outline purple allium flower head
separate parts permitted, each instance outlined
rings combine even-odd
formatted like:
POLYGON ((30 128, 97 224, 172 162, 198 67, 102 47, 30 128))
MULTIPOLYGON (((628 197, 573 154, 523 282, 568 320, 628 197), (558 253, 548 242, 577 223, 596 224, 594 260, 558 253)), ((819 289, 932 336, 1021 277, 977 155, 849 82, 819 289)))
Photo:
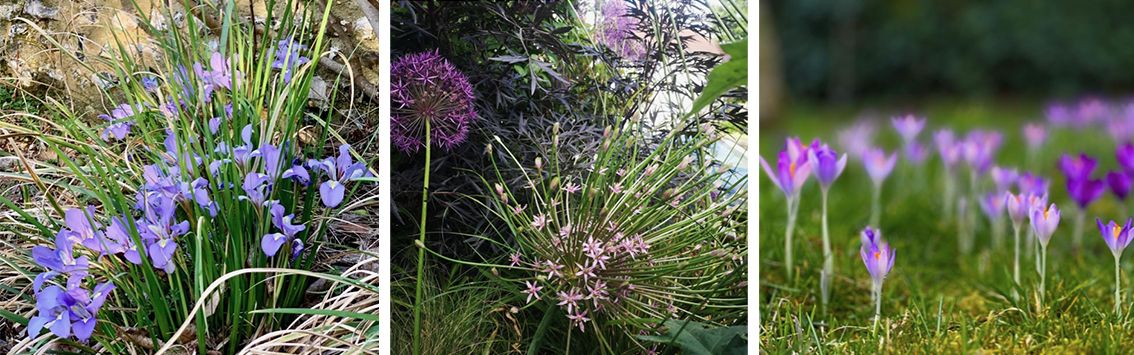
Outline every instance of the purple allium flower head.
POLYGON ((810 174, 812 167, 810 163, 806 158, 798 159, 791 159, 789 151, 780 151, 775 170, 770 166, 762 156, 760 159, 762 166, 769 178, 789 199, 798 194, 810 174))
POLYGON ((1122 170, 1128 174, 1134 173, 1134 144, 1127 142, 1116 148, 1115 156, 1122 170))
POLYGON ((289 37, 290 38, 282 39, 277 43, 277 48, 274 52, 275 59, 272 64, 273 68, 281 69, 284 83, 290 81, 292 76, 292 71, 297 67, 309 62, 308 58, 301 55, 301 52, 307 50, 307 46, 300 43, 289 37))
POLYGON ((1020 175, 1016 169, 1007 168, 1003 168, 999 166, 995 166, 990 169, 990 174, 998 192, 1007 191, 1012 186, 1017 184, 1020 175))
POLYGON ((934 132, 933 138, 935 147, 946 169, 951 170, 961 160, 963 151, 960 143, 956 139, 952 130, 945 129, 934 132))
POLYGON ((538 283, 533 283, 529 281, 525 281, 526 288, 523 293, 527 294, 526 302, 530 303, 533 297, 537 300, 541 300, 539 293, 543 287, 538 285, 538 283))
POLYGON ((907 161, 919 167, 928 157, 928 150, 921 144, 915 141, 913 141, 903 146, 904 155, 907 161))
POLYGON ((392 128, 391 133, 393 143, 404 153, 414 153, 423 148, 425 144, 424 134, 430 134, 430 143, 447 150, 451 150, 465 141, 468 135, 469 127, 477 117, 475 109, 473 91, 467 77, 447 60, 439 55, 437 51, 405 55, 395 61, 391 67, 391 98, 393 106, 391 121, 392 128), (424 132, 428 123, 429 132, 424 132))
POLYGON ((1038 149, 1043 145, 1047 138, 1047 129, 1042 123, 1026 123, 1022 129, 1028 149, 1033 150, 1033 151, 1038 149))
POLYGON ((990 192, 978 201, 979 206, 984 214, 991 220, 998 220, 1003 216, 1005 209, 1005 200, 1001 194, 994 192, 990 192))
POLYGON ((829 188, 833 181, 839 177, 845 168, 847 161, 847 155, 844 153, 841 157, 825 143, 817 146, 814 145, 808 152, 809 162, 816 178, 824 189, 829 188))
POLYGON ((1097 164, 1096 160, 1085 154, 1081 153, 1077 158, 1066 154, 1062 155, 1059 161, 1059 168, 1069 181, 1076 180, 1085 180, 1089 178, 1097 164))
POLYGON ((1043 246, 1046 247, 1060 221, 1061 216, 1061 212, 1055 204, 1050 204, 1049 206, 1037 205, 1033 205, 1030 222, 1034 233, 1043 246))
POLYGON ((1131 236, 1132 220, 1128 219, 1123 227, 1112 220, 1107 224, 1103 224, 1102 220, 1096 217, 1096 222, 1098 226, 1100 233, 1115 257, 1118 257, 1131 241, 1131 236))
POLYGON ((1111 192, 1120 200, 1124 201, 1130 192, 1131 184, 1131 180, 1130 176, 1122 172, 1108 172, 1106 176, 1106 182, 1111 192))
POLYGON ((135 106, 128 104, 121 104, 111 110, 109 114, 100 114, 99 118, 106 120, 109 124, 105 130, 101 133, 101 138, 105 141, 112 137, 116 140, 123 140, 130 132, 130 128, 134 125, 133 117, 145 110, 141 105, 135 106))
POLYGON ((908 144, 916 140, 926 123, 926 118, 915 116, 911 114, 907 114, 907 115, 891 118, 892 125, 902 138, 904 143, 908 144))
POLYGON ((1033 174, 1030 172, 1024 172, 1017 180, 1018 189, 1021 194, 1028 194, 1045 195, 1049 192, 1048 181, 1037 174, 1033 174))
POLYGON ((882 240, 880 231, 875 230, 870 227, 866 227, 861 234, 862 245, 860 249, 860 255, 871 277, 877 282, 881 282, 888 274, 892 269, 895 257, 895 250, 890 248, 889 244, 882 240))
POLYGON ((634 61, 640 60, 645 54, 645 49, 641 42, 635 37, 634 32, 640 21, 636 18, 629 15, 628 3, 623 0, 607 0, 602 3, 601 9, 602 21, 598 27, 598 41, 626 59, 634 61))
POLYGON ((862 159, 867 172, 876 187, 881 185, 892 171, 897 161, 897 154, 893 153, 888 156, 882 149, 871 149, 864 153, 862 159))

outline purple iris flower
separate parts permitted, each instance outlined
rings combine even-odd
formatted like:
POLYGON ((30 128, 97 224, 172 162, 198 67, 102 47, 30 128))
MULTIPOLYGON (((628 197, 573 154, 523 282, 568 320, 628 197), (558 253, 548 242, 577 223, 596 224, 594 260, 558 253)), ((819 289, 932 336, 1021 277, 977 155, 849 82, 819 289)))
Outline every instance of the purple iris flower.
POLYGON ((83 240, 82 244, 86 247, 94 251, 99 252, 101 256, 117 254, 125 252, 125 248, 130 238, 125 225, 119 217, 112 217, 110 224, 104 233, 100 233, 98 237, 83 240))
POLYGON ((1045 195, 1049 192, 1048 181, 1041 176, 1030 172, 1022 173, 1017 180, 1018 188, 1021 194, 1026 194, 1045 195))
MULTIPOLYGON (((241 133, 241 138, 245 145, 243 145, 233 148, 231 153, 235 162, 242 166, 247 166, 251 159, 259 156, 260 155, 259 151, 254 149, 255 148, 252 144, 253 127, 251 123, 242 128, 241 133)), ((222 146, 218 145, 217 150, 221 150, 222 146)))
POLYGON ((55 236, 55 249, 42 246, 34 246, 31 252, 33 261, 38 265, 48 270, 48 271, 37 276, 33 282, 33 290, 37 292, 48 279, 58 275, 66 275, 79 278, 87 274, 90 263, 86 256, 74 257, 73 248, 74 243, 73 232, 62 230, 55 236))
POLYGON ((266 200, 267 196, 270 192, 270 185, 271 177, 255 172, 250 172, 245 177, 243 181, 242 187, 245 192, 245 195, 238 198, 248 200, 256 206, 262 206, 266 200))
POLYGON ((141 83, 145 91, 150 92, 157 92, 159 84, 157 78, 150 76, 146 76, 141 79, 141 83))
POLYGON ((285 215, 286 212, 284 206, 275 201, 270 201, 270 212, 272 216, 272 222, 275 227, 283 233, 272 233, 264 235, 261 242, 262 249, 267 256, 272 257, 277 253, 282 245, 297 234, 305 229, 305 225, 301 224, 296 225, 291 223, 294 218, 292 214, 285 215))
POLYGON ((212 117, 208 122, 209 129, 212 134, 217 134, 220 128, 221 123, 223 122, 222 118, 218 117, 212 117))
POLYGON ((1062 155, 1059 162, 1059 167, 1068 180, 1082 180, 1089 179, 1090 176, 1097 164, 1096 160, 1081 152, 1080 155, 1076 158, 1066 154, 1062 155))
POLYGON ((192 182, 189 194, 196 203, 212 217, 216 217, 218 210, 218 206, 216 202, 212 201, 209 195, 209 181, 202 177, 200 177, 192 182))
POLYGON ((221 87, 230 90, 232 89, 233 79, 233 75, 227 59, 220 52, 213 52, 211 55, 209 64, 210 66, 210 70, 204 72, 202 76, 213 87, 221 87))
POLYGON ((845 168, 847 161, 847 155, 844 153, 841 157, 825 143, 820 145, 813 145, 808 152, 809 165, 813 166, 813 171, 822 188, 827 189, 841 174, 845 168))
POLYGON ((914 141, 925 126, 927 120, 923 117, 918 117, 911 114, 904 115, 906 116, 895 117, 891 118, 892 125, 902 138, 905 143, 908 144, 914 141))
POLYGON ((1132 220, 1128 219, 1123 227, 1112 220, 1108 224, 1104 224, 1100 219, 1096 218, 1096 222, 1098 226, 1100 233, 1115 257, 1117 258, 1122 252, 1131 242, 1131 236, 1132 220))
POLYGON ((868 227, 861 234, 862 245, 860 249, 860 255, 867 269, 873 280, 877 283, 881 283, 892 269, 895 257, 895 250, 890 248, 889 244, 882 240, 880 232, 868 227))
POLYGON ((345 192, 345 183, 370 175, 366 170, 365 164, 361 162, 354 162, 352 157, 349 152, 350 146, 345 144, 339 147, 339 155, 336 159, 328 158, 321 161, 313 160, 308 164, 314 169, 319 169, 328 175, 329 179, 321 184, 319 189, 321 200, 324 206, 331 208, 337 207, 342 202, 345 192))
POLYGON ((86 290, 76 287, 65 290, 57 286, 50 286, 37 295, 36 307, 37 311, 37 316, 30 319, 28 325, 28 337, 36 337, 46 328, 52 333, 62 338, 68 338, 73 334, 78 341, 86 342, 92 335, 97 321, 96 317, 107 297, 116 287, 110 282, 97 284, 93 294, 89 294, 86 290))
POLYGON ((305 186, 307 186, 310 182, 310 176, 306 168, 301 165, 297 164, 291 167, 283 172, 280 178, 287 179, 291 179, 305 186))
POLYGON ((1029 123, 1024 125, 1023 132, 1028 149, 1034 151, 1039 149, 1043 145, 1047 138, 1047 130, 1045 126, 1039 123, 1029 123))
POLYGON ((1048 244, 1053 234, 1060 221, 1061 216, 1061 212, 1054 203, 1046 207, 1042 205, 1034 205, 1031 214, 1031 226, 1035 235, 1045 249, 1048 244))
POLYGON ((188 220, 177 223, 173 223, 177 207, 172 199, 162 199, 158 203, 145 211, 145 225, 140 227, 140 231, 148 243, 146 250, 149 257, 155 268, 163 269, 167 273, 173 273, 175 266, 172 260, 178 245, 173 239, 188 232, 189 228, 188 220))
POLYGON ((1106 181, 1112 193, 1120 200, 1124 201, 1130 192, 1131 184, 1131 180, 1130 176, 1122 172, 1108 172, 1106 176, 1106 181))
POLYGON ((133 106, 129 104, 120 104, 108 114, 100 114, 99 117, 109 122, 109 126, 101 133, 101 138, 106 142, 111 136, 116 140, 123 140, 130 132, 130 128, 133 126, 134 122, 131 118, 143 111, 142 106, 133 106))
POLYGON ((1115 156, 1122 170, 1128 174, 1134 173, 1134 145, 1128 142, 1119 146, 1116 150, 1115 156))
POLYGON ((260 156, 264 165, 264 173, 269 176, 273 177, 280 173, 279 169, 281 161, 281 150, 274 145, 265 143, 259 147, 260 156))
POLYGON ((299 239, 297 238, 293 240, 292 251, 292 261, 299 257, 305 248, 304 243, 299 239))
POLYGON ((990 174, 996 187, 996 191, 1006 191, 1013 185, 1017 184, 1020 176, 1016 169, 1004 168, 997 166, 991 167, 990 174))
POLYGON ((101 231, 102 227, 101 223, 91 220, 95 215, 95 209, 92 205, 84 209, 72 208, 65 211, 64 216, 65 226, 73 233, 69 236, 73 238, 75 243, 84 243, 88 240, 98 240, 102 235, 101 231))
POLYGON ((292 70, 297 67, 309 62, 309 59, 301 55, 301 52, 307 50, 306 46, 290 38, 279 40, 277 49, 274 51, 275 59, 272 64, 273 68, 281 69, 284 82, 290 82, 292 75, 292 70))
POLYGON ((888 156, 883 150, 875 148, 867 151, 863 154, 863 162, 868 174, 876 187, 881 185, 892 171, 896 163, 897 158, 897 154, 893 153, 888 156))

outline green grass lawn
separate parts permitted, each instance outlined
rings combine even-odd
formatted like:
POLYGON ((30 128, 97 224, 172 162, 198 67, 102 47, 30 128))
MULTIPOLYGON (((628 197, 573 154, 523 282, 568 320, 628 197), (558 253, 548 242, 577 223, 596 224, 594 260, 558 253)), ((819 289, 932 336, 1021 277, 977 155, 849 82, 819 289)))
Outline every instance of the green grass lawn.
MULTIPOLYGON (((1100 160, 1095 178, 1116 166, 1113 140, 1101 129, 1083 130, 1055 129, 1032 169, 1049 179, 1053 201, 1065 212, 1048 250, 1047 302, 1038 310, 1033 292, 1038 281, 1031 252, 1025 248, 1021 260, 1021 300, 1013 301, 1011 225, 1001 245, 993 245, 989 223, 980 212, 975 246, 968 256, 959 251, 956 224, 943 218, 941 195, 944 172, 935 150, 921 170, 901 160, 883 187, 881 229, 884 238, 896 249, 896 262, 883 288, 882 321, 874 330, 869 276, 858 253, 860 231, 865 227, 870 213, 871 184, 860 162, 851 157, 845 172, 831 187, 829 220, 836 275, 832 283, 831 302, 825 315, 819 305, 819 273, 822 263, 819 187, 812 176, 804 190, 795 235, 795 280, 787 280, 784 262, 785 197, 760 171, 760 280, 761 348, 770 353, 801 352, 836 353, 1121 353, 1134 348, 1134 316, 1117 319, 1113 314, 1114 260, 1094 224, 1094 217, 1126 220, 1126 207, 1108 193, 1088 209, 1083 238, 1084 249, 1076 253, 1071 250, 1074 209, 1055 163, 1062 152, 1085 152, 1100 160)), ((1025 146, 1020 130, 1022 123, 1042 117, 1043 102, 931 102, 906 108, 930 117, 920 141, 930 145, 932 132, 947 126, 962 133, 973 128, 999 129, 1006 136, 996 161, 998 165, 1025 168, 1025 146)), ((817 136, 837 148, 836 131, 854 121, 859 109, 810 107, 788 110, 779 122, 762 127, 759 155, 773 161, 787 136, 800 136, 806 143, 817 136)), ((1134 301, 1134 253, 1127 251, 1123 261, 1123 314, 1132 312, 1134 301)), ((903 112, 880 109, 875 140, 888 151, 898 148, 899 139, 890 126, 889 114, 903 112)), ((965 192, 968 168, 962 168, 961 189, 965 192)))

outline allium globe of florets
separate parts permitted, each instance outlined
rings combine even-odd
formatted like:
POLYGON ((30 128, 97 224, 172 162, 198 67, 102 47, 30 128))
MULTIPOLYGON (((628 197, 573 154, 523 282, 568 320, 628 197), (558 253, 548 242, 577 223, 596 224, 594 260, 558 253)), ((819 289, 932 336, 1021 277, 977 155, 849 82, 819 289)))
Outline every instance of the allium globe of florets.
POLYGON ((625 59, 635 61, 640 60, 645 54, 645 47, 635 38, 634 30, 640 23, 639 19, 629 16, 629 8, 627 2, 622 0, 606 0, 601 6, 601 12, 602 20, 598 27, 598 41, 612 50, 625 59))
POLYGON ((395 146, 405 153, 415 153, 426 145, 425 134, 431 134, 429 142, 448 151, 462 143, 467 139, 469 127, 477 116, 474 106, 474 98, 472 88, 466 76, 436 51, 401 56, 391 67, 391 98, 393 105, 391 123, 391 138, 395 146), (428 122, 429 132, 425 132, 428 122))

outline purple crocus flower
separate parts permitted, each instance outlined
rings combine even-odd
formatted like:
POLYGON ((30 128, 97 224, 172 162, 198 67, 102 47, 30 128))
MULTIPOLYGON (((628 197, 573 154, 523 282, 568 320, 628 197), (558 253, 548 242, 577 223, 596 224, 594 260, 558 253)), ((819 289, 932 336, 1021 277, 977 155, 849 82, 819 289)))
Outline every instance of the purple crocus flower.
POLYGON ((1131 184, 1131 179, 1129 175, 1121 172, 1108 172, 1106 176, 1106 181, 1112 193, 1120 200, 1124 201, 1130 192, 1131 184))
POLYGON ((1042 205, 1034 206, 1031 215, 1031 226, 1035 235, 1041 243, 1044 248, 1046 248, 1054 232, 1060 221, 1061 213, 1057 206, 1053 203, 1046 207, 1042 205))
POLYGON ((1057 102, 1052 102, 1045 109, 1045 115, 1049 122, 1057 126, 1067 126, 1071 124, 1073 120, 1073 114, 1070 108, 1065 104, 1057 102))
POLYGON ((1096 200, 1102 196, 1106 188, 1106 184, 1102 181, 1098 179, 1084 179, 1082 180, 1069 180, 1067 184, 1068 192, 1071 197, 1081 209, 1084 209, 1096 200))
POLYGON ((1006 191, 1013 185, 1017 184, 1019 178, 1019 174, 1016 169, 1004 168, 997 166, 993 166, 989 172, 996 187, 996 191, 1006 191))
POLYGON ((866 267, 874 282, 881 283, 892 269, 895 255, 895 250, 890 248, 889 244, 882 240, 880 231, 875 230, 870 227, 866 227, 861 234, 862 245, 860 249, 860 255, 866 267))
POLYGON ((816 146, 814 144, 808 152, 808 162, 813 168, 811 169, 823 189, 829 188, 833 181, 839 177, 845 168, 848 156, 844 153, 841 157, 826 144, 816 146))
POLYGON ((1115 156, 1122 170, 1128 174, 1134 173, 1134 145, 1128 142, 1119 146, 1116 150, 1115 156))
POLYGON ((875 148, 867 151, 863 156, 863 162, 868 174, 876 187, 881 185, 892 171, 896 163, 897 158, 897 154, 893 153, 888 156, 883 150, 875 148))
POLYGON ((850 154, 856 157, 860 157, 864 152, 871 148, 873 139, 874 127, 869 121, 861 120, 837 133, 837 137, 839 144, 850 154))
POLYGON ((963 152, 955 137, 954 132, 948 129, 943 129, 935 132, 933 136, 934 145, 944 165, 947 170, 952 170, 960 160, 963 152))
POLYGON ((909 162, 915 165, 921 165, 928 157, 928 152, 923 145, 915 141, 910 142, 903 147, 904 155, 909 162))
POLYGON ((1059 162, 1059 167, 1068 180, 1085 180, 1090 178, 1090 176, 1097 164, 1096 160, 1081 152, 1080 155, 1076 158, 1066 154, 1062 155, 1059 162))
POLYGON ((130 133, 130 129, 134 123, 131 118, 143 111, 143 107, 139 105, 135 106, 128 104, 121 104, 110 111, 109 115, 100 113, 99 117, 109 122, 108 126, 100 136, 106 142, 111 136, 116 140, 122 140, 130 133))
POLYGON ((1045 126, 1040 123, 1026 123, 1022 129, 1028 149, 1034 151, 1039 149, 1043 145, 1047 138, 1047 130, 1045 126))
POLYGON ((923 117, 918 117, 911 114, 908 114, 903 116, 891 118, 892 125, 902 138, 905 143, 908 144, 916 140, 919 134, 925 126, 927 120, 923 117))
POLYGON ((1132 220, 1128 219, 1124 226, 1120 226, 1113 220, 1104 225, 1100 219, 1096 218, 1096 222, 1104 240, 1110 249, 1113 255, 1117 258, 1128 245, 1131 241, 1131 236, 1132 220))
POLYGON ((321 161, 313 160, 308 164, 314 169, 319 169, 328 175, 329 179, 321 184, 319 189, 321 201, 325 207, 332 208, 337 207, 342 201, 344 197, 346 183, 369 175, 364 163, 360 162, 354 162, 353 158, 350 154, 350 145, 344 144, 339 147, 339 155, 336 159, 328 158, 321 161))
POLYGON ((999 193, 992 192, 987 194, 982 198, 977 201, 984 214, 991 220, 998 220, 1003 216, 1005 209, 1005 201, 999 193))
POLYGON ((1022 173, 1017 180, 1018 188, 1021 194, 1026 194, 1045 195, 1049 192, 1048 181, 1041 176, 1027 172, 1022 173))
POLYGON ((763 157, 760 158, 762 166, 768 177, 785 195, 789 200, 798 194, 809 176, 812 168, 810 162, 805 159, 796 160, 792 160, 787 151, 781 151, 777 162, 776 169, 772 169, 763 157))
POLYGON ((972 170, 982 174, 988 170, 1002 141, 1002 137, 999 132, 989 131, 975 130, 968 133, 962 145, 962 153, 964 158, 972 170))
POLYGON ((1022 223, 1028 218, 1030 213, 1034 206, 1042 206, 1046 204, 1047 199, 1047 195, 1035 195, 1022 193, 1015 194, 1005 191, 1005 207, 1011 220, 1017 224, 1022 223))

